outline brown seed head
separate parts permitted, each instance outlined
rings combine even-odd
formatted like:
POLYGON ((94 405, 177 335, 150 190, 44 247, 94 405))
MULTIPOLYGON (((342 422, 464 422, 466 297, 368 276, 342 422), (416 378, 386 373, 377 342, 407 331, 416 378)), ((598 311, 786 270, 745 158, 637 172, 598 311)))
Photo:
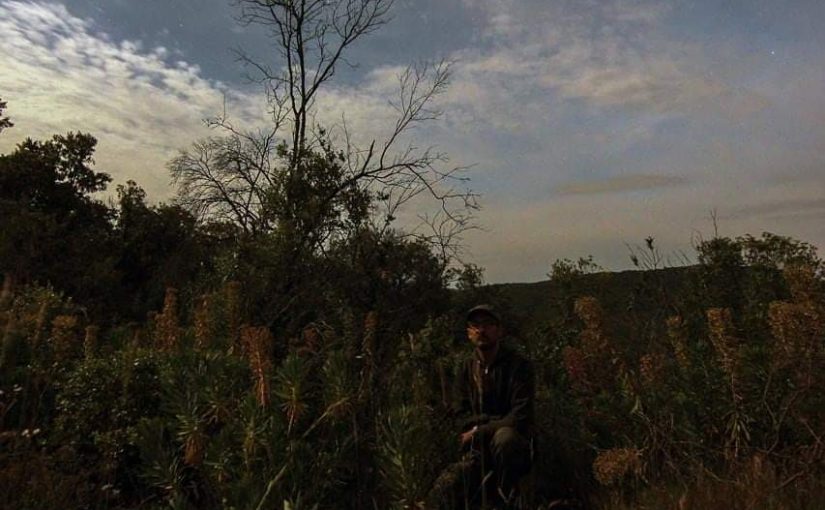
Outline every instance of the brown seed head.
POLYGON ((52 322, 51 340, 57 360, 65 360, 75 356, 79 350, 78 333, 77 329, 78 325, 78 317, 69 315, 57 315, 52 322))
POLYGON ((379 319, 377 311, 371 311, 366 314, 364 325, 364 336, 362 342, 362 353, 371 359, 374 354, 377 328, 379 319))
POLYGON ((603 315, 602 309, 597 299, 591 296, 585 296, 576 299, 574 306, 574 310, 578 317, 584 322, 586 327, 591 328, 597 328, 601 326, 603 315))
POLYGON ((161 350, 170 351, 178 347, 181 334, 181 329, 179 325, 178 310, 178 291, 170 286, 166 291, 163 310, 156 318, 156 327, 155 332, 157 345, 161 350))
POLYGON ((801 303, 812 303, 817 301, 821 302, 822 294, 821 282, 817 279, 815 269, 809 265, 789 265, 783 271, 783 276, 789 287, 794 302, 801 303))
POLYGON ((100 328, 95 325, 88 325, 85 331, 84 346, 84 354, 87 359, 94 357, 97 351, 98 344, 98 340, 100 328))
POLYGON ((261 407, 268 407, 270 400, 270 375, 272 367, 271 354, 273 339, 269 329, 264 327, 253 327, 247 326, 241 328, 240 332, 242 341, 247 354, 255 383, 255 391, 258 402, 261 407))
POLYGON ((639 371, 642 382, 648 387, 654 386, 661 382, 664 378, 665 370, 665 359, 663 355, 656 353, 651 353, 641 356, 639 363, 639 371))
POLYGON ((734 330, 732 318, 731 310, 726 308, 713 308, 706 311, 707 318, 711 342, 719 354, 721 363, 727 373, 731 373, 735 367, 737 355, 738 341, 734 334, 734 330))
POLYGON ((680 316, 671 316, 666 320, 667 330, 667 335, 674 353, 677 363, 682 370, 687 370, 690 366, 690 359, 688 354, 687 343, 688 337, 686 324, 680 316))
POLYGON ((589 386, 587 370, 587 363, 584 354, 581 349, 567 345, 562 351, 564 366, 573 387, 583 388, 589 386))
POLYGON ((0 291, 0 310, 4 310, 11 305, 13 297, 14 280, 10 273, 5 273, 2 288, 0 291))
POLYGON ((185 441, 184 450, 184 461, 186 465, 192 466, 196 466, 200 465, 204 458, 205 450, 206 437, 201 431, 196 431, 188 436, 185 441))
POLYGON ((193 318, 194 326, 195 348, 199 350, 203 350, 209 348, 214 331, 214 322, 211 311, 212 295, 206 294, 199 299, 193 318))
POLYGON ((640 476, 642 470, 641 451, 635 448, 613 448, 599 453, 593 463, 593 472, 596 479, 603 485, 611 485, 620 482, 628 475, 635 476, 640 476))

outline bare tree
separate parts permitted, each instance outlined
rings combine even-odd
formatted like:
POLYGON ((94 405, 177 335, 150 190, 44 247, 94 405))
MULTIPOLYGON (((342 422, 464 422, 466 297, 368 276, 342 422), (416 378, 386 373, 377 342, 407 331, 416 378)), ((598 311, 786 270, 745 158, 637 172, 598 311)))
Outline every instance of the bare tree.
POLYGON ((371 213, 379 213, 379 227, 388 229, 401 207, 426 196, 438 202, 439 213, 420 216, 423 226, 409 234, 436 243, 447 253, 462 232, 471 227, 476 196, 468 189, 460 167, 449 167, 446 155, 431 147, 421 148, 403 141, 405 133, 420 123, 438 118, 442 114, 432 103, 448 86, 451 70, 448 62, 414 65, 399 75, 399 94, 390 104, 398 115, 386 138, 360 146, 354 142, 345 122, 338 126, 343 134, 343 148, 332 148, 330 131, 319 127, 313 122, 318 95, 340 65, 347 65, 346 50, 358 39, 387 23, 393 0, 234 0, 239 8, 239 23, 266 26, 275 43, 278 59, 272 66, 239 51, 239 58, 245 65, 251 78, 265 87, 273 125, 269 131, 248 132, 236 128, 225 114, 209 121, 211 126, 222 129, 225 137, 198 142, 169 163, 182 202, 201 216, 233 222, 250 234, 270 231, 288 221, 296 222, 297 210, 311 200, 321 219, 312 222, 301 213, 301 230, 308 241, 318 244, 330 238, 330 229, 345 223, 341 218, 354 212, 346 210, 347 199, 356 196, 369 200, 371 213), (318 184, 317 164, 326 165, 326 182, 318 184))
POLYGON ((344 57, 346 49, 358 39, 384 25, 389 19, 388 13, 394 0, 234 0, 240 9, 239 22, 248 25, 255 24, 267 27, 275 40, 280 59, 277 67, 269 66, 239 51, 239 58, 254 71, 250 77, 265 83, 273 106, 273 114, 278 124, 287 118, 291 124, 292 154, 290 168, 295 168, 306 146, 308 133, 307 129, 315 100, 324 83, 332 79, 338 65, 345 62, 344 57))
POLYGON ((189 150, 182 151, 170 163, 173 179, 178 186, 179 203, 202 219, 207 218, 235 224, 248 234, 256 234, 271 228, 271 221, 264 213, 266 193, 271 192, 281 184, 277 180, 278 174, 273 167, 273 156, 276 149, 276 131, 239 133, 232 129, 230 136, 214 137, 195 142, 189 150))

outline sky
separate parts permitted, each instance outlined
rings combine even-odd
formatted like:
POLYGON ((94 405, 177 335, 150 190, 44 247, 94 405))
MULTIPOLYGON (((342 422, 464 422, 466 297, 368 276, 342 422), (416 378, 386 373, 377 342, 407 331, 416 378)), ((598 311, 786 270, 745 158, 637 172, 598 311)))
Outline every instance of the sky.
MULTIPOLYGON (((319 121, 333 125, 345 115, 350 129, 365 141, 385 135, 393 123, 389 105, 397 73, 410 63, 445 58, 454 61, 450 88, 437 101, 443 118, 418 128, 411 136, 419 146, 434 146, 450 155, 451 165, 467 166, 472 188, 481 194, 477 230, 465 234, 463 259, 485 268, 488 282, 525 282, 545 279, 553 260, 590 256, 608 271, 631 268, 630 251, 652 235, 665 258, 675 264, 692 255, 695 244, 714 235, 714 219, 720 235, 778 233, 825 247, 825 29, 825 1, 805 0, 396 0, 389 23, 354 46, 348 58, 356 66, 342 69, 319 100, 319 121)), ((175 193, 165 166, 177 151, 212 133, 202 121, 224 110, 240 125, 260 126, 266 119, 261 89, 247 80, 233 50, 241 49, 264 61, 275 62, 272 41, 263 30, 236 24, 237 8, 228 0, 93 0, 39 1, 0 0, 0 94, 15 125, 0 136, 0 153, 9 153, 24 137, 43 138, 73 130, 88 132, 99 138, 95 169, 112 174, 116 185, 132 178, 145 188, 151 200, 171 201, 175 193)))

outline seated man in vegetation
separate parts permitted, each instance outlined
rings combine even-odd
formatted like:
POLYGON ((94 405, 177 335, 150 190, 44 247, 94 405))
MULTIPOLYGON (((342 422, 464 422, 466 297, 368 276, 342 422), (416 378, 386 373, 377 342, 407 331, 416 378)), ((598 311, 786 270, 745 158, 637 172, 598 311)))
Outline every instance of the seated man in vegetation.
POLYGON ((531 363, 511 348, 504 339, 504 330, 499 316, 490 305, 481 305, 470 310, 467 316, 467 335, 474 348, 473 355, 466 360, 459 371, 455 387, 456 395, 455 410, 462 424, 459 440, 465 455, 458 468, 457 479, 453 484, 456 508, 472 507, 484 501, 507 500, 512 496, 515 484, 530 468, 530 442, 533 424, 534 377, 531 363))

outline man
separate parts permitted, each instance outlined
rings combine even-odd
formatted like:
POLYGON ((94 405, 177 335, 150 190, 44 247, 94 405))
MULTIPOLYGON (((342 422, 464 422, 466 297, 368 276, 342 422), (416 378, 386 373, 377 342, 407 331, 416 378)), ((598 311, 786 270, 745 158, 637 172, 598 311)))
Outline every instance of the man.
POLYGON ((493 499, 506 500, 511 496, 516 482, 529 470, 531 438, 533 423, 534 377, 531 363, 512 349, 505 340, 501 320, 494 308, 489 305, 479 305, 469 311, 466 318, 467 336, 474 348, 473 355, 463 363, 456 381, 456 414, 463 420, 458 440, 462 448, 466 452, 456 493, 458 508, 485 502, 492 503, 493 499))

